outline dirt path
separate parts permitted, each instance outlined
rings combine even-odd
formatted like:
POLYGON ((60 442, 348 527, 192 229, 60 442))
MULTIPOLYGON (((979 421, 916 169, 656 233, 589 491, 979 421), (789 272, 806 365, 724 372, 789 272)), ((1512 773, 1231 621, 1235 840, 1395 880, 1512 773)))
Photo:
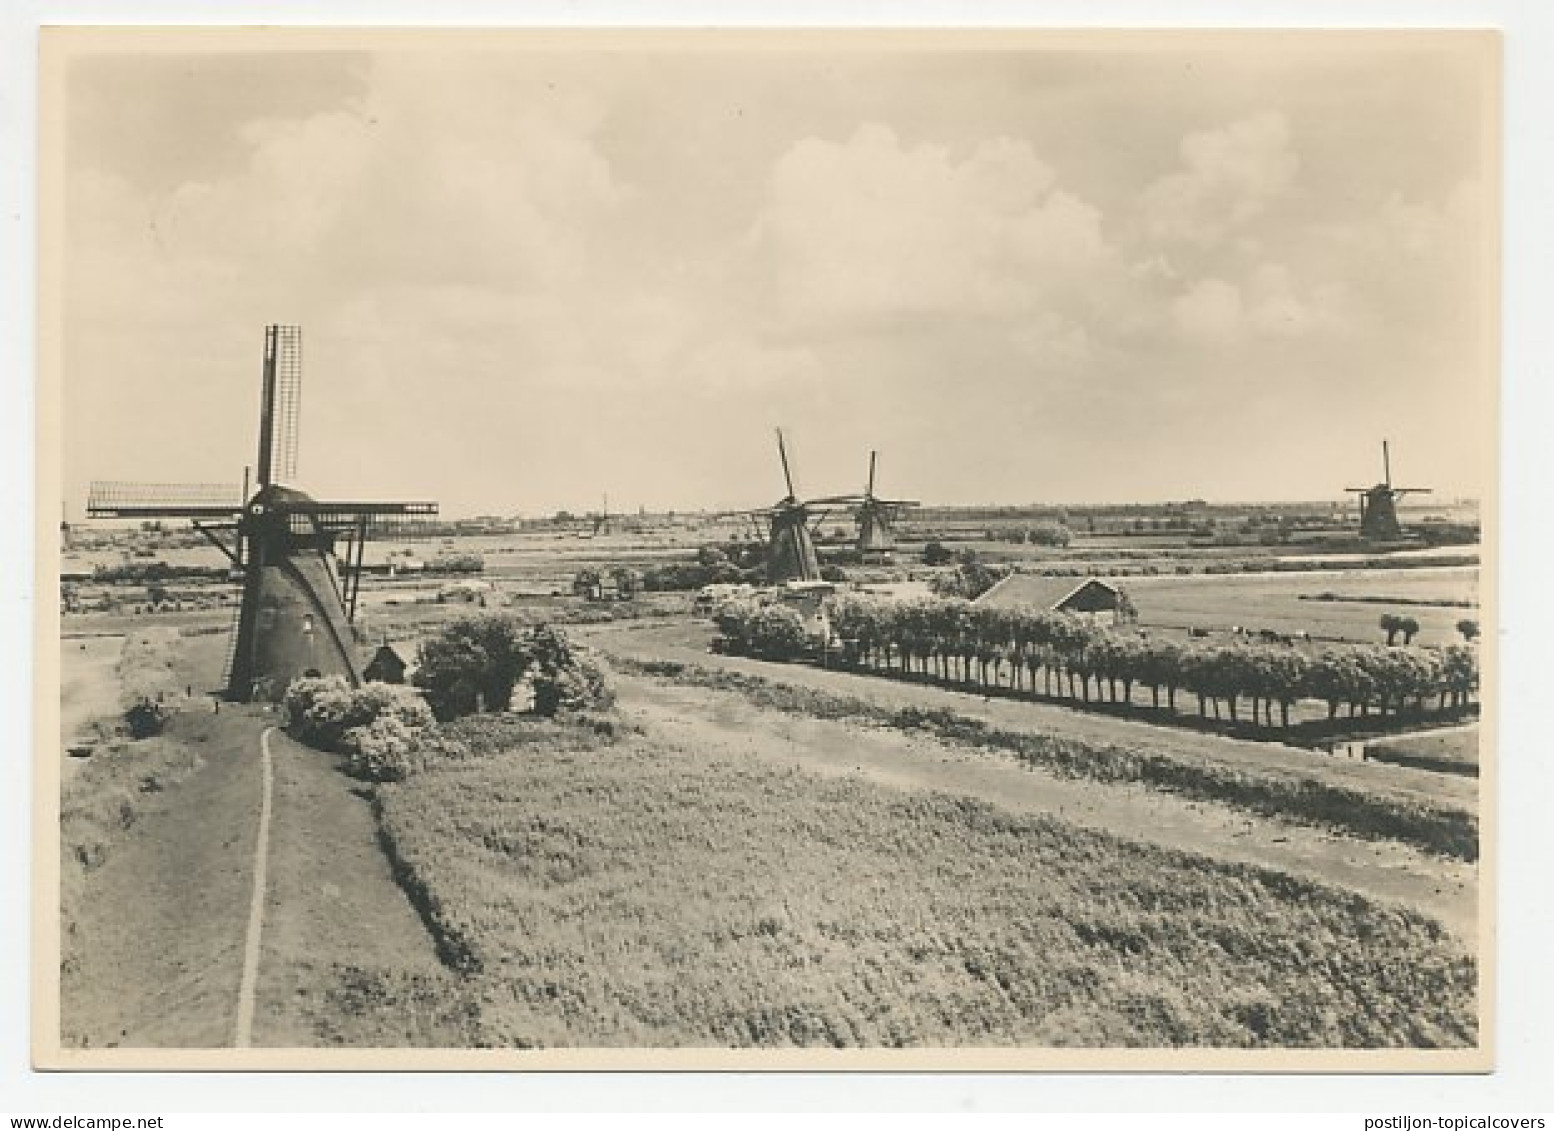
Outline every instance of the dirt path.
POLYGON ((274 815, 271 834, 269 875, 252 1042, 256 1046, 286 1047, 348 1040, 357 1045, 401 1045, 415 1041, 415 1018, 378 1014, 369 1019, 347 1017, 346 987, 362 972, 395 977, 440 978, 445 973, 423 924, 396 881, 378 841, 377 826, 364 788, 338 771, 339 758, 302 746, 278 731, 271 735, 274 775, 274 815))
POLYGON ((711 654, 706 648, 712 631, 704 625, 614 625, 577 633, 608 653, 639 660, 675 660, 759 677, 773 682, 863 698, 880 708, 943 708, 1009 731, 1064 734, 1092 741, 1213 760, 1263 775, 1302 778, 1320 775, 1323 779, 1363 790, 1384 790, 1391 795, 1424 802, 1443 802, 1471 809, 1477 806, 1477 783, 1474 779, 1393 765, 1348 759, 1275 743, 1244 740, 1038 702, 999 698, 861 673, 711 654))
MULTIPOLYGON (((207 718, 193 737, 205 761, 196 772, 143 804, 134 823, 113 843, 103 864, 87 874, 75 921, 77 962, 62 977, 63 1040, 75 1047, 227 1047, 248 1027, 255 1047, 332 1044, 331 1034, 350 1021, 332 999, 361 970, 436 977, 443 973, 431 941, 388 868, 368 803, 354 782, 337 771, 337 759, 297 745, 278 731, 271 733, 272 780, 271 814, 250 1022, 239 1026, 239 1003, 251 914, 263 786, 260 732, 279 720, 260 708, 228 708, 207 718)), ((356 1044, 408 1044, 414 1019, 379 1018, 346 1034, 356 1044)))
POLYGON ((640 677, 622 677, 622 709, 639 722, 684 749, 722 757, 758 757, 824 774, 852 774, 898 788, 936 791, 971 797, 1022 813, 1043 813, 1119 836, 1227 860, 1261 865, 1355 890, 1373 898, 1408 904, 1442 921, 1472 946, 1477 932, 1477 873, 1474 865, 1430 856, 1397 843, 1364 841, 1308 827, 1252 818, 1242 811, 1139 786, 1057 778, 991 751, 972 751, 924 737, 859 724, 803 718, 754 706, 737 694, 640 677))

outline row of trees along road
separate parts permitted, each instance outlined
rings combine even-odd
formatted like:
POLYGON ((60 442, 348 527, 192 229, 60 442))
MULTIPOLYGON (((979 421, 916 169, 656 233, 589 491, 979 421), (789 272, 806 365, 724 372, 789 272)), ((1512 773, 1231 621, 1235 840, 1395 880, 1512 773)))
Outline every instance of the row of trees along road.
POLYGON ((1252 722, 1273 726, 1276 706, 1280 726, 1290 726, 1290 709, 1302 698, 1322 701, 1331 720, 1346 708, 1350 717, 1402 718, 1427 712, 1460 713, 1469 707, 1480 682, 1477 654, 1473 647, 1361 646, 1330 648, 1311 653, 1286 644, 1241 643, 1222 645, 1151 638, 1135 629, 1110 627, 1064 613, 980 606, 957 598, 925 598, 902 602, 844 593, 827 605, 833 632, 844 642, 844 661, 863 668, 922 675, 965 686, 1041 691, 1047 696, 1085 702, 1130 703, 1135 685, 1150 688, 1154 706, 1176 712, 1179 692, 1195 697, 1198 713, 1240 721, 1241 703, 1250 699, 1252 722))

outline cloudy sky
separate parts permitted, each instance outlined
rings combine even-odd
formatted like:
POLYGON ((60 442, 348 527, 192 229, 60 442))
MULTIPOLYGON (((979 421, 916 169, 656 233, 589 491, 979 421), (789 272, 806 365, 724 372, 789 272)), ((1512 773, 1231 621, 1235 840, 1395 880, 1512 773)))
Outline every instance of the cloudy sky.
POLYGON ((62 86, 65 489, 76 506, 89 479, 236 481, 253 458, 263 325, 299 322, 306 344, 300 480, 317 494, 438 497, 449 514, 592 510, 607 491, 613 508, 759 505, 783 493, 771 429, 790 431, 802 493, 858 490, 875 447, 884 491, 940 502, 1329 498, 1379 475, 1379 440, 1391 438, 1398 477, 1452 494, 1480 494, 1492 475, 1473 423, 1490 392, 1495 178, 1486 113, 1492 57, 1460 40, 1299 41, 1275 33, 1260 41, 989 41, 923 50, 816 41, 712 50, 577 39, 562 49, 489 36, 419 48, 267 50, 229 38, 214 50, 71 52, 62 86))

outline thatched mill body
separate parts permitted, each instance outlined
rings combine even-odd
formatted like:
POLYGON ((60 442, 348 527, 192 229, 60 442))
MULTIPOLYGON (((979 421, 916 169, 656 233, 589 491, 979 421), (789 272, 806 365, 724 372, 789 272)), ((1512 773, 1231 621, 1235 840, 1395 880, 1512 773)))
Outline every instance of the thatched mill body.
POLYGON ((293 679, 306 674, 342 675, 354 685, 362 683, 362 663, 355 629, 364 547, 367 538, 409 533, 416 522, 437 515, 436 503, 404 501, 362 502, 317 500, 287 482, 295 477, 301 385, 301 333, 297 326, 266 327, 256 488, 250 496, 246 480, 241 490, 223 486, 93 483, 88 504, 89 518, 184 518, 225 555, 242 584, 242 593, 230 635, 223 680, 226 697, 239 701, 279 698, 293 679))

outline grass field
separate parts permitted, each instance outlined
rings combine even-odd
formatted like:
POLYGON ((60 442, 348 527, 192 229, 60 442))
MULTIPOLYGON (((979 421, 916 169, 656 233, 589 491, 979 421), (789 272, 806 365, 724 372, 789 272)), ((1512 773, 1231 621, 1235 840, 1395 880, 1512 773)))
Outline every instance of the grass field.
POLYGON ((1377 622, 1383 613, 1392 612, 1414 617, 1422 627, 1416 643, 1440 645, 1462 641, 1454 626, 1460 619, 1481 619, 1478 607, 1420 604, 1427 601, 1478 602, 1478 570, 1474 566, 1423 569, 1326 571, 1318 573, 1133 577, 1122 581, 1138 609, 1141 625, 1181 628, 1192 626, 1224 630, 1233 626, 1289 633, 1304 631, 1322 639, 1376 642, 1386 639, 1377 622), (1327 593, 1349 600, 1332 601, 1316 599, 1327 593), (1386 604, 1385 598, 1401 598, 1408 603, 1386 604))
POLYGON ((470 972, 460 991, 477 1002, 483 1042, 498 1045, 743 1045, 1460 1046, 1475 1042, 1476 964, 1433 919, 1275 873, 1137 845, 1044 818, 1014 816, 966 799, 920 795, 667 746, 640 735, 557 741, 556 726, 513 719, 481 737, 490 756, 430 771, 379 792, 380 817, 402 875, 449 953, 470 972))

